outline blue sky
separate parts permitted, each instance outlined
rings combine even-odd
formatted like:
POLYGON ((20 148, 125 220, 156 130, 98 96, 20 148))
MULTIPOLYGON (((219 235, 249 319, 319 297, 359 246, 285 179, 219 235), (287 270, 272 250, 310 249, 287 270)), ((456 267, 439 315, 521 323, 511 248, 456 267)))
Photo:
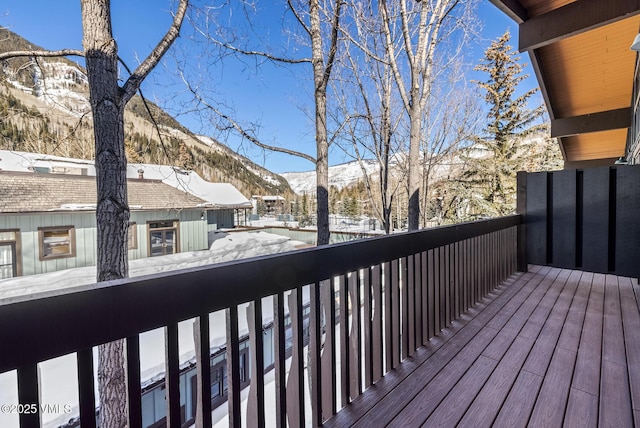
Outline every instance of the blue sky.
MULTIPOLYGON (((211 77, 205 83, 215 94, 217 100, 232 108, 240 122, 259 124, 260 136, 266 143, 282 145, 315 155, 312 126, 303 108, 310 109, 309 80, 299 78, 299 72, 273 66, 262 67, 258 73, 248 64, 224 65, 210 64, 207 71, 211 77)), ((3 0, 0 9, 0 25, 4 26, 46 49, 82 48, 80 5, 79 0, 3 0)), ((172 0, 112 0, 112 21, 120 55, 132 68, 143 59, 162 36, 171 22, 170 11, 174 9, 172 0)), ((312 170, 314 166, 307 161, 289 156, 262 152, 235 138, 227 138, 227 134, 216 131, 209 123, 186 113, 177 118, 195 132, 213 136, 275 172, 300 171, 312 170)), ((483 28, 481 38, 473 43, 471 55, 473 63, 477 63, 487 46, 508 28, 512 34, 512 45, 516 44, 517 25, 487 0, 482 0, 478 13, 483 28)), ((143 85, 144 95, 162 105, 185 98, 184 90, 171 72, 172 62, 168 59, 163 66, 158 68, 143 85)), ((337 148, 330 153, 330 164, 338 164, 346 160, 337 148)), ((532 75, 525 86, 532 87, 537 85, 529 67, 526 72, 532 75)), ((268 17, 276 22, 278 16, 268 17)), ((528 57, 523 54, 523 60, 528 62, 528 57)), ((178 42, 177 49, 185 45, 178 42)), ((181 107, 174 105, 176 111, 181 107)))

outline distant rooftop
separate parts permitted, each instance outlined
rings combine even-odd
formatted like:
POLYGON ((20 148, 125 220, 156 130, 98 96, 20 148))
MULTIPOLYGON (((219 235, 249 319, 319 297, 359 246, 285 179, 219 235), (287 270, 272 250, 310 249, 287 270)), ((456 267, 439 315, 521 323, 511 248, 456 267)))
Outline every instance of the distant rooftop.
MULTIPOLYGON (((50 174, 40 174, 6 171, 0 171, 0 213, 16 213, 58 211, 92 211, 96 209, 97 195, 95 177, 78 175, 50 174)), ((205 207, 209 205, 205 200, 196 197, 191 194, 177 189, 166 184, 159 180, 147 180, 129 179, 128 184, 128 202, 131 210, 158 210, 174 208, 180 209, 205 207)))
MULTIPOLYGON (((212 183, 205 180, 195 172, 165 165, 143 164, 127 164, 127 178, 132 179, 157 180, 180 191, 188 193, 197 198, 204 200, 208 207, 219 208, 252 208, 251 202, 230 183, 212 183)), ((95 177, 96 172, 93 160, 78 159, 24 152, 0 150, 0 171, 49 174, 60 176, 90 176, 95 177)), ((129 202, 132 206, 136 204, 130 198, 129 202)))

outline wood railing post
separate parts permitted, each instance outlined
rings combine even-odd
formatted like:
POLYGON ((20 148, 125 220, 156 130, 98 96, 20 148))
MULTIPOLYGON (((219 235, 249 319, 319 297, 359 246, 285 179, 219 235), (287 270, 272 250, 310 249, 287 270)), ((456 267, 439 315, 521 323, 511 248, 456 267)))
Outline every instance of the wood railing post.
POLYGON ((527 194, 527 174, 524 170, 517 173, 517 214, 522 216, 522 222, 517 227, 517 270, 521 272, 528 272, 527 254, 526 231, 526 223, 527 219, 526 216, 527 194))

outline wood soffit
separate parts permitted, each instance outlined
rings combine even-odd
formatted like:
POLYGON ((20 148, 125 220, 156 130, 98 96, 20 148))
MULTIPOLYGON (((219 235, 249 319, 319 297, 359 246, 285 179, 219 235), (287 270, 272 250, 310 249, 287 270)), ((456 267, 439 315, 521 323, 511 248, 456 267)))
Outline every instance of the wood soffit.
POLYGON ((607 158, 616 158, 625 154, 627 136, 630 120, 612 120, 608 129, 600 123, 595 125, 584 118, 603 118, 610 112, 632 111, 631 106, 637 54, 629 48, 640 29, 640 0, 490 0, 520 25, 519 36, 526 39, 525 43, 536 73, 552 121, 571 124, 569 136, 557 135, 566 161, 578 161, 607 158))

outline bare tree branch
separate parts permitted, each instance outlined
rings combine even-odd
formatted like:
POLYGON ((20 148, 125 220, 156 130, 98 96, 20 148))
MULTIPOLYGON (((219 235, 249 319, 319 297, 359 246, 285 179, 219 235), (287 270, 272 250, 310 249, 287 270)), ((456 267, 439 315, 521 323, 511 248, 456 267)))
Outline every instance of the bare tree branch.
POLYGON ((311 36, 311 31, 291 2, 291 0, 287 0, 287 3, 294 16, 300 25, 309 36, 311 36))
POLYGON ((181 77, 188 89, 192 94, 203 106, 212 111, 218 116, 226 121, 244 138, 245 138, 253 144, 263 149, 286 154, 302 158, 316 165, 316 159, 313 157, 305 153, 281 147, 269 145, 262 142, 254 136, 248 133, 241 125, 228 115, 223 113, 217 108, 209 103, 201 97, 196 89, 192 87, 181 72, 181 77))
POLYGON ((53 51, 45 50, 38 50, 16 51, 0 53, 0 60, 4 60, 13 58, 24 57, 54 57, 75 56, 84 57, 85 54, 84 51, 75 49, 64 49, 60 50, 53 51))
POLYGON ((158 63, 179 35, 181 26, 182 25, 189 1, 187 0, 180 0, 173 22, 166 34, 142 63, 137 68, 126 81, 122 89, 120 102, 123 107, 128 102, 138 89, 145 78, 158 63))

